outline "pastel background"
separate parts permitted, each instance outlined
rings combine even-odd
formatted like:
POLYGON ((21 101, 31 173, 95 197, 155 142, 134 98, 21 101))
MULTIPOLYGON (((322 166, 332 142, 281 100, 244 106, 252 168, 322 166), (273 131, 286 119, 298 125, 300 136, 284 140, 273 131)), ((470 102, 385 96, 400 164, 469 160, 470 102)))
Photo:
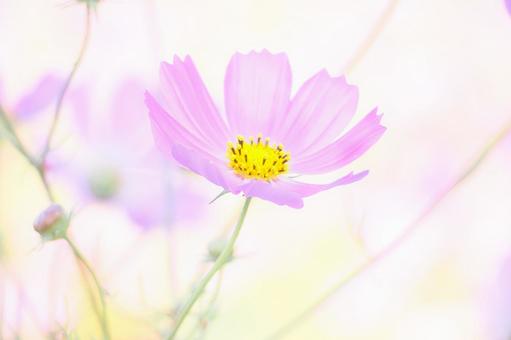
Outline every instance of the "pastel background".
MULTIPOLYGON (((76 212, 69 231, 97 272, 107 292, 114 339, 155 339, 170 326, 169 314, 207 265, 208 244, 229 232, 241 208, 242 198, 228 195, 208 205, 221 189, 160 159, 149 138, 149 122, 142 102, 144 90, 157 87, 159 63, 176 55, 191 55, 216 102, 222 103, 224 70, 233 52, 267 49, 273 52, 286 52, 292 65, 294 89, 322 67, 341 75, 389 4, 385 0, 248 1, 100 0, 92 19, 91 43, 66 99, 51 158, 53 166, 50 182, 64 208, 76 212), (116 201, 97 201, 84 192, 96 163, 99 170, 120 165, 126 194, 116 201), (132 202, 134 197, 152 200, 155 210, 142 217, 132 202), (121 113, 134 111, 133 122, 121 113)), ((511 120, 511 18, 504 1, 495 0, 397 1, 393 12, 363 58, 357 59, 346 78, 361 90, 357 120, 376 105, 384 114, 383 123, 388 129, 381 141, 354 164, 354 170, 370 170, 369 176, 359 183, 327 191, 305 200, 305 207, 299 211, 255 199, 236 248, 236 259, 224 269, 218 299, 205 331, 190 335, 190 339, 265 339, 356 267, 400 236, 473 162, 511 120)), ((511 136, 500 141, 472 173, 431 210, 402 244, 338 292, 283 339, 499 340, 511 337, 511 136)), ((64 329, 82 339, 98 338, 98 330, 72 254, 62 241, 42 243, 31 222, 49 204, 37 175, 0 133, 0 339, 46 339, 64 329)), ((79 1, 0 0, 0 104, 10 109, 46 75, 61 79, 69 72, 79 48, 84 26, 85 6, 79 1)), ((36 114, 16 119, 16 127, 26 145, 37 153, 46 136, 53 108, 51 104, 36 114)), ((203 310, 216 285, 214 281, 201 305, 203 310)), ((184 340, 194 324, 194 317, 181 334, 184 340)))

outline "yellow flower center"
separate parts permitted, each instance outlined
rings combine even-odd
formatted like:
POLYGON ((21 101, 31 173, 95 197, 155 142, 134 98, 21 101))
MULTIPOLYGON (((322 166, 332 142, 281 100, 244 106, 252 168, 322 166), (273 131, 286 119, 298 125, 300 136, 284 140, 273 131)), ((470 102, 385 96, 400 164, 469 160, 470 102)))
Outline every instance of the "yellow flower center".
POLYGON ((253 179, 269 181, 276 179, 280 175, 288 172, 288 165, 290 158, 290 154, 284 151, 282 145, 270 145, 270 139, 267 138, 263 141, 260 134, 255 141, 252 136, 246 142, 243 136, 238 136, 236 145, 230 142, 227 143, 227 157, 229 161, 229 167, 238 175, 247 179, 253 179))

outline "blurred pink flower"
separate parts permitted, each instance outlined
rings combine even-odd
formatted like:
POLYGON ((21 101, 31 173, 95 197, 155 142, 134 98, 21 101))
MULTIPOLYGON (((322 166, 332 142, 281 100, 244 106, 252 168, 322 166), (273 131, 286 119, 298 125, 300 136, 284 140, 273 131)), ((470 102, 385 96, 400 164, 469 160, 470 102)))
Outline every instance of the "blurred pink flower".
POLYGON ((19 98, 11 102, 6 98, 4 94, 0 83, 0 101, 9 113, 13 114, 15 119, 19 119, 23 120, 31 117, 35 114, 41 112, 56 102, 56 99, 64 81, 59 77, 53 74, 47 74, 40 79, 33 87, 19 98))
POLYGON ((75 91, 70 99, 70 104, 75 107, 75 121, 80 144, 79 154, 70 160, 61 157, 50 162, 50 170, 67 178, 74 186, 85 202, 100 201, 111 203, 123 209, 136 224, 145 229, 157 226, 169 226, 179 220, 187 220, 198 216, 206 205, 206 200, 186 186, 186 175, 154 150, 150 128, 145 112, 143 93, 144 87, 137 80, 128 80, 122 84, 114 95, 109 110, 105 112, 91 109, 87 91, 83 90, 75 91))
POLYGON ((367 175, 367 171, 356 174, 351 173, 329 184, 310 184, 297 181, 287 174, 319 174, 339 169, 359 157, 379 139, 386 129, 380 125, 381 117, 375 109, 362 119, 356 126, 340 137, 355 113, 358 99, 358 89, 346 83, 344 77, 331 77, 324 69, 306 81, 291 100, 291 71, 286 54, 272 54, 264 49, 261 53, 253 52, 246 55, 237 53, 232 57, 225 76, 225 118, 219 114, 189 55, 183 61, 175 56, 173 64, 161 63, 162 102, 158 103, 151 94, 147 94, 146 98, 156 143, 165 154, 170 155, 185 167, 203 176, 212 182, 235 194, 242 192, 248 197, 258 197, 278 204, 298 208, 303 206, 303 198, 324 190, 358 181, 367 175))

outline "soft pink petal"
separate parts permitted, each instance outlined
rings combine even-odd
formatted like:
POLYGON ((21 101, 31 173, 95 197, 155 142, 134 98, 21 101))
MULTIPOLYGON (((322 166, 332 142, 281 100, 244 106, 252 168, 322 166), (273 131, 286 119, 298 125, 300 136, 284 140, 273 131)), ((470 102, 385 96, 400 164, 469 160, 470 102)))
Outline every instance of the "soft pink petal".
POLYGON ((300 196, 300 195, 296 193, 278 185, 275 183, 270 183, 262 181, 252 181, 249 183, 244 185, 242 190, 246 196, 251 197, 257 197, 266 200, 270 201, 279 205, 285 205, 289 206, 293 208, 303 208, 303 201, 300 196))
POLYGON ((190 57, 188 56, 182 61, 175 56, 173 64, 162 63, 160 75, 161 75, 162 94, 165 99, 163 105, 168 111, 180 124, 205 142, 210 145, 210 149, 225 151, 228 138, 227 128, 225 123, 221 117, 199 75, 190 57))
POLYGON ((345 185, 361 180, 368 174, 368 170, 355 174, 351 173, 331 183, 327 184, 316 184, 304 183, 288 179, 279 181, 276 184, 280 189, 295 193, 301 197, 305 197, 313 195, 321 191, 324 191, 340 185, 345 185))
POLYGON ((382 135, 386 129, 380 124, 381 116, 377 114, 377 109, 375 109, 365 117, 354 127, 336 141, 317 152, 307 157, 302 157, 298 154, 294 159, 292 154, 292 171, 297 173, 308 174, 314 174, 328 172, 339 168, 353 161, 367 151, 382 135))
POLYGON ((165 111, 149 93, 146 93, 146 104, 149 110, 150 119, 156 144, 160 149, 164 153, 168 156, 172 155, 172 147, 177 144, 181 145, 192 150, 194 154, 197 154, 201 157, 208 159, 215 159, 220 162, 220 159, 211 154, 211 147, 208 143, 190 132, 165 111))
POLYGON ((349 184, 360 180, 368 174, 368 170, 357 174, 351 173, 329 184, 312 184, 304 183, 288 179, 281 179, 278 181, 269 183, 262 181, 252 181, 244 185, 242 188, 243 193, 249 197, 257 197, 281 205, 286 205, 293 208, 302 208, 304 204, 303 202, 303 198, 313 195, 321 191, 327 190, 337 186, 349 184))
POLYGON ((227 191, 236 194, 240 192, 243 181, 232 173, 225 164, 219 163, 206 158, 201 157, 193 150, 180 145, 172 145, 172 154, 175 160, 188 169, 204 177, 213 183, 222 187, 227 191))
POLYGON ((273 137, 272 133, 278 129, 278 124, 284 119, 289 102, 291 87, 291 71, 286 54, 271 54, 264 49, 261 53, 253 52, 246 55, 238 53, 233 56, 226 71, 224 95, 226 114, 233 136, 240 135, 256 137, 260 133, 266 137, 273 137))
POLYGON ((102 116, 103 120, 101 127, 109 137, 108 139, 115 143, 122 143, 126 148, 142 150, 147 150, 153 142, 150 125, 147 120, 147 110, 144 101, 145 86, 140 80, 132 78, 122 81, 113 96, 109 112, 105 112, 102 116))
POLYGON ((43 110, 52 104, 56 102, 57 97, 63 85, 63 79, 51 74, 42 78, 35 86, 32 90, 22 97, 20 99, 14 106, 14 112, 16 116, 22 119, 28 118, 34 114, 43 110))
POLYGON ((293 99, 285 122, 281 128, 282 136, 281 141, 286 149, 292 154, 298 154, 302 157, 314 153, 338 138, 355 113, 358 99, 358 91, 356 87, 346 83, 344 77, 332 77, 324 70, 318 73, 306 82, 300 89, 293 99))
POLYGON ((127 212, 134 222, 142 228, 147 229, 157 226, 169 227, 178 221, 187 220, 191 220, 201 215, 207 205, 207 199, 203 197, 178 181, 173 175, 176 169, 169 167, 164 164, 135 164, 139 167, 132 169, 123 169, 123 184, 119 195, 118 202, 127 212))
POLYGON ((174 221, 192 221, 197 219, 203 216, 207 209, 210 198, 206 199, 206 197, 198 192, 191 190, 189 186, 185 185, 187 184, 183 182, 181 186, 175 189, 175 195, 174 195, 177 200, 174 209, 174 221))
MULTIPOLYGON (((90 88, 86 86, 80 86, 70 91, 66 98, 66 102, 70 109, 70 115, 74 121, 75 132, 82 136, 84 138, 90 141, 97 139, 95 126, 92 123, 92 119, 91 115, 92 111, 91 106, 91 97, 90 88)), ((148 110, 144 110, 145 113, 148 110)))

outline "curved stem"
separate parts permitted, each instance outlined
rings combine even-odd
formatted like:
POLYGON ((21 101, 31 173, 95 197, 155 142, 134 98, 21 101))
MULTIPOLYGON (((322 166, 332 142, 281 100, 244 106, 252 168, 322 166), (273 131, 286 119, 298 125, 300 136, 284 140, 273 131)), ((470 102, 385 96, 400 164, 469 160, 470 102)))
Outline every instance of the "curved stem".
POLYGON ((69 74, 67 77, 62 89, 59 94, 57 98, 56 106, 54 115, 50 127, 48 135, 46 140, 41 157, 41 163, 43 164, 50 149, 52 140, 54 136, 59 119, 64 99, 77 72, 87 49, 90 38, 91 18, 91 4, 87 3, 86 7, 85 30, 79 53, 69 74))
POLYGON ((201 313, 198 317, 196 325, 191 331, 190 334, 185 337, 185 339, 193 340, 194 339, 204 339, 207 329, 208 324, 211 319, 211 313, 215 306, 217 300, 220 294, 223 276, 222 268, 218 273, 217 278, 217 282, 211 297, 207 304, 206 308, 201 313), (199 335, 195 334, 199 332, 199 335))
POLYGON ((16 149, 30 164, 37 172, 39 176, 44 187, 46 193, 50 201, 54 202, 55 198, 46 178, 44 170, 42 164, 35 159, 24 145, 21 140, 16 131, 5 110, 4 110, 0 104, 0 123, 4 128, 7 134, 7 138, 8 138, 10 142, 16 149))
POLYGON ((7 137, 10 142, 23 157, 32 165, 37 166, 37 163, 30 153, 21 141, 15 130, 13 125, 6 112, 0 104, 0 122, 3 126, 7 134, 7 137))
POLYGON ((235 243, 239 235, 249 207, 252 197, 246 197, 240 216, 233 232, 227 244, 211 268, 207 273, 200 281, 192 293, 192 294, 179 313, 177 320, 170 334, 167 339, 170 340, 175 339, 178 331, 194 305, 204 291, 208 284, 215 275, 229 260, 232 254, 235 243))
POLYGON ((103 338, 107 340, 111 338, 108 324, 107 311, 105 296, 103 289, 94 271, 73 241, 66 235, 63 239, 66 241, 72 250, 79 264, 83 266, 88 272, 92 278, 97 290, 100 299, 101 307, 101 312, 98 310, 95 298, 91 288, 87 283, 92 306, 95 311, 101 328, 103 333, 103 338))
POLYGON ((472 174, 486 158, 495 147, 507 136, 511 134, 511 121, 488 143, 482 151, 466 169, 452 182, 445 188, 438 193, 415 220, 404 229, 403 233, 374 255, 369 258, 345 277, 331 287, 312 303, 287 323, 266 339, 273 340, 279 339, 288 334, 296 328, 312 315, 319 307, 352 281, 357 278, 396 250, 410 238, 415 233, 422 222, 448 195, 452 191, 472 174))
POLYGON ((389 0, 388 4, 379 18, 373 26, 367 37, 354 53, 352 58, 348 62, 344 68, 344 73, 350 73, 355 67, 365 56, 385 27, 388 21, 392 15, 394 11, 397 6, 399 0, 389 0))
POLYGON ((55 196, 48 182, 45 166, 46 158, 50 149, 51 143, 57 127, 64 99, 87 50, 88 43, 90 39, 91 17, 91 4, 86 4, 86 11, 85 32, 79 53, 71 71, 68 76, 60 93, 57 99, 56 107, 52 122, 49 131, 40 159, 36 159, 26 148, 21 141, 15 130, 4 109, 0 105, 0 122, 5 128, 11 143, 20 153, 34 168, 37 172, 40 178, 50 202, 55 202, 55 196))
POLYGON ((44 188, 49 200, 52 202, 56 202, 56 199, 52 189, 48 182, 46 175, 46 172, 43 164, 39 164, 37 167, 37 172, 39 176, 44 188))

